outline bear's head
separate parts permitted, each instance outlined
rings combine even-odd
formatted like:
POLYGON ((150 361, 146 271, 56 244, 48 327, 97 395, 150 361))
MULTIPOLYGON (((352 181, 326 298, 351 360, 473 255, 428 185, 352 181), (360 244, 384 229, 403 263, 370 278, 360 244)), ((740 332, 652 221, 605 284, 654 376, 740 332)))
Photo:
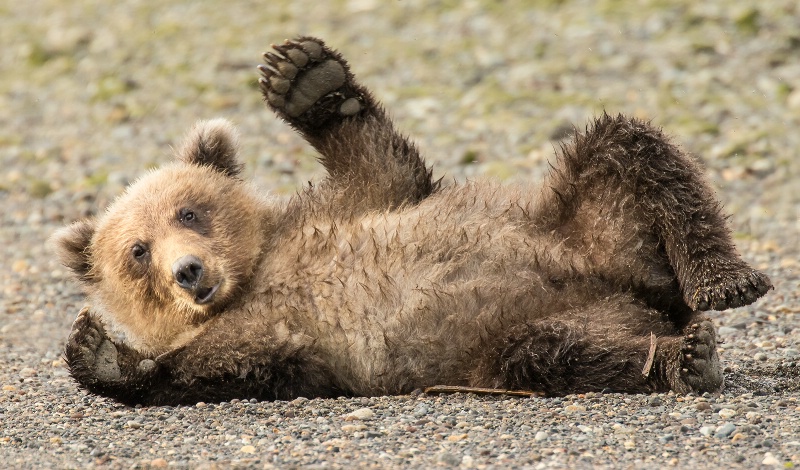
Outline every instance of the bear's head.
POLYGON ((238 178, 240 166, 237 160, 237 135, 233 125, 222 119, 197 123, 177 152, 177 161, 149 173, 134 183, 98 218, 79 221, 58 231, 52 240, 61 262, 76 275, 83 285, 96 311, 109 323, 124 332, 132 346, 144 352, 159 354, 180 345, 209 318, 223 310, 249 283, 260 260, 264 244, 269 203, 252 185, 238 178))

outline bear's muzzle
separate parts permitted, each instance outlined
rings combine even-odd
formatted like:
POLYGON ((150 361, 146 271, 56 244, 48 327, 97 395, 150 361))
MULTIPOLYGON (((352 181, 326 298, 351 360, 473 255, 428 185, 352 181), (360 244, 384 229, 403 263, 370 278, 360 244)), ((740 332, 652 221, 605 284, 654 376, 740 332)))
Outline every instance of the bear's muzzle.
POLYGON ((204 267, 202 261, 194 255, 186 255, 181 257, 173 263, 172 268, 173 277, 179 286, 193 294, 195 303, 202 305, 211 302, 218 289, 221 284, 218 283, 210 287, 204 287, 201 282, 204 275, 204 267))

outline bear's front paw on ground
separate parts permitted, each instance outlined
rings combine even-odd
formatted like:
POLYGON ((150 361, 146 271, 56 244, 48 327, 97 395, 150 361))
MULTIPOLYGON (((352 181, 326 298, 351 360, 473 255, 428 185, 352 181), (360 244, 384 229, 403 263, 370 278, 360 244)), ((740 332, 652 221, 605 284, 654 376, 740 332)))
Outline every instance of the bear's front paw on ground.
POLYGON ((348 117, 356 114, 364 108, 363 95, 355 84, 344 59, 337 53, 327 48, 321 40, 308 37, 303 37, 273 47, 273 51, 264 54, 266 65, 257 66, 264 77, 258 80, 264 97, 271 108, 292 125, 313 128, 328 123, 332 117, 348 117))
POLYGON ((677 384, 672 388, 680 393, 686 393, 693 392, 697 393, 714 392, 721 390, 723 383, 723 378, 721 366, 716 349, 716 338, 714 326, 711 320, 707 319, 693 323, 685 328, 677 366, 677 384))
POLYGON ((715 310, 719 311, 751 304, 768 292, 773 287, 768 276, 760 272, 745 266, 727 272, 723 271, 717 274, 713 281, 706 281, 693 290, 694 296, 686 301, 692 308, 703 311, 708 310, 715 310))
POLYGON ((72 330, 65 349, 65 359, 71 374, 81 383, 86 384, 98 382, 109 382, 121 379, 121 373, 117 355, 117 349, 113 342, 108 338, 101 323, 90 314, 88 308, 84 308, 73 323, 72 330))

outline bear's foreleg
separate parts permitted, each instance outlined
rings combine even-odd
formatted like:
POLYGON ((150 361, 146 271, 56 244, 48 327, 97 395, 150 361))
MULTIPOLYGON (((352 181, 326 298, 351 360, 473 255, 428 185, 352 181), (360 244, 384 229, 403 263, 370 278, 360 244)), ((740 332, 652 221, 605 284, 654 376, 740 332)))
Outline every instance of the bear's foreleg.
POLYGON ((344 58, 337 52, 327 47, 322 40, 310 37, 301 37, 273 47, 273 51, 264 54, 266 65, 258 66, 263 76, 259 81, 264 98, 270 108, 294 128, 320 152, 322 161, 330 176, 329 182, 345 197, 343 203, 350 207, 370 209, 390 209, 403 204, 419 202, 437 189, 439 184, 432 180, 432 175, 413 143, 396 130, 391 120, 366 88, 357 82, 344 58))
POLYGON ((348 394, 333 385, 335 379, 328 371, 325 363, 316 356, 310 348, 294 345, 287 341, 270 343, 269 338, 264 338, 264 343, 247 342, 232 346, 218 340, 220 334, 238 335, 238 332, 215 332, 200 336, 185 346, 153 358, 145 356, 125 345, 110 340, 101 324, 85 308, 76 319, 65 349, 64 356, 71 374, 81 387, 93 393, 105 396, 127 404, 158 405, 192 404, 201 401, 218 402, 235 398, 264 400, 289 399, 300 397, 328 397, 348 394))

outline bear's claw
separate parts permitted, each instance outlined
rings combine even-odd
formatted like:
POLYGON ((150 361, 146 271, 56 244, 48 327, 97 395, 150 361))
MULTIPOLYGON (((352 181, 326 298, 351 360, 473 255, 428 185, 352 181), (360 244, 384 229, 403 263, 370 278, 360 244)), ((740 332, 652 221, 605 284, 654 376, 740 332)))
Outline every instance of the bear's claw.
POLYGON ((715 283, 698 287, 695 291, 693 298, 688 302, 689 306, 697 310, 724 310, 749 305, 768 292, 773 287, 768 276, 758 271, 748 268, 733 272, 727 279, 722 279, 715 283))
POLYGON ((259 81, 260 88, 267 103, 278 115, 294 126, 300 128, 317 128, 329 123, 333 117, 345 118, 356 114, 364 109, 364 95, 354 82, 345 60, 337 53, 327 48, 321 40, 308 37, 302 37, 273 47, 273 51, 267 52, 263 55, 266 65, 257 66, 262 75, 259 81))

